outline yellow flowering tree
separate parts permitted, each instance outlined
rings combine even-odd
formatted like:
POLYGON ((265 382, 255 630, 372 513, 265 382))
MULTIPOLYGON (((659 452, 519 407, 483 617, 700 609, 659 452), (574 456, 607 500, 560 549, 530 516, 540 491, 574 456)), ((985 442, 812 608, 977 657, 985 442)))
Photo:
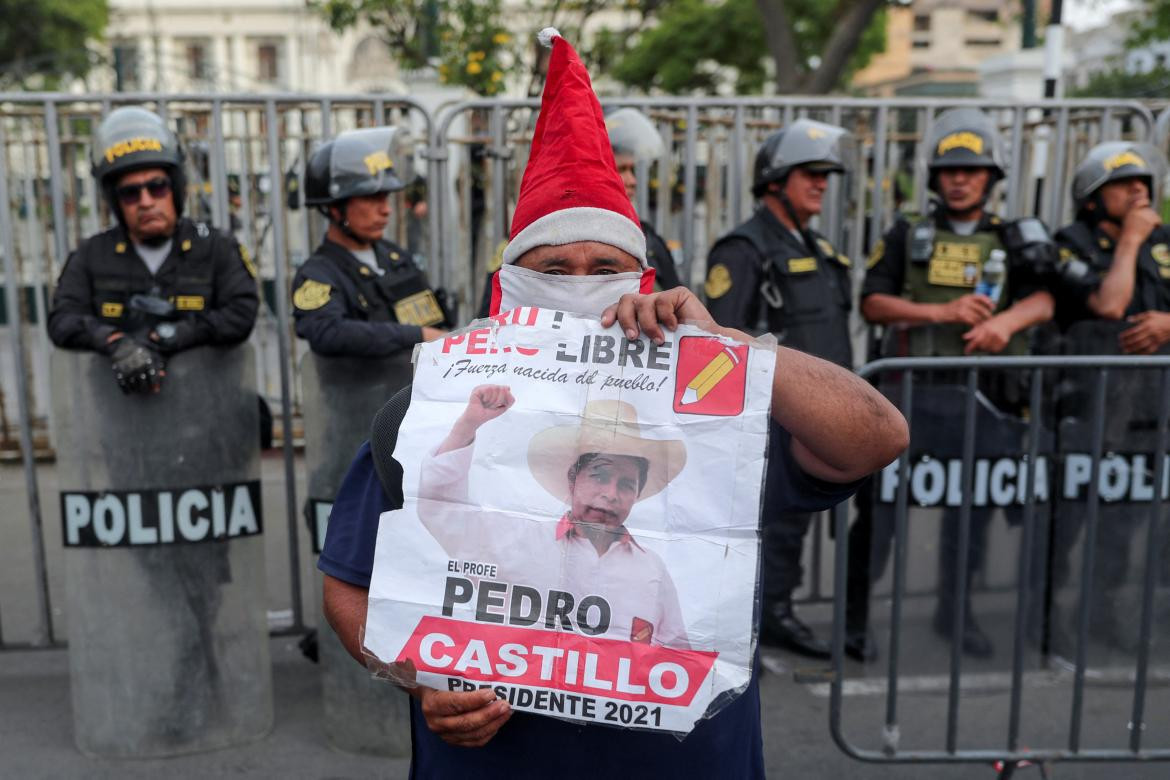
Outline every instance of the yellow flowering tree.
POLYGON ((363 22, 375 29, 398 59, 409 69, 436 65, 442 83, 465 86, 483 96, 492 96, 503 92, 507 78, 518 63, 516 36, 504 26, 506 18, 500 0, 322 0, 307 0, 310 7, 322 15, 334 30, 341 32, 363 22))

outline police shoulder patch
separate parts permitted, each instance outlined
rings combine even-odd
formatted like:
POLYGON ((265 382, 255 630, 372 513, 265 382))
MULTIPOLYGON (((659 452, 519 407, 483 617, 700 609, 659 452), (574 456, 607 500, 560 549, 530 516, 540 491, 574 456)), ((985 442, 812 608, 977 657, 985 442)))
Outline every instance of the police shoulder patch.
POLYGON ((304 311, 311 311, 321 308, 329 301, 331 293, 331 285, 311 279, 306 279, 293 295, 293 302, 295 307, 304 311))
POLYGON ((704 290, 708 299, 716 299, 721 297, 727 293, 733 286, 731 275, 727 267, 721 263, 713 266, 710 270, 704 286, 704 290))
POLYGON ((868 256, 866 266, 867 270, 873 268, 877 263, 881 261, 884 256, 885 248, 884 238, 880 238, 872 248, 868 256))
POLYGON ((1151 255, 1158 264, 1162 266, 1166 266, 1170 265, 1170 247, 1165 243, 1160 243, 1151 247, 1151 255))
POLYGON ((258 270, 255 264, 252 260, 248 249, 242 244, 237 244, 241 259, 247 271, 254 280, 258 277, 258 270))
POLYGON ((493 255, 488 262, 487 271, 489 273, 493 273, 501 267, 503 259, 503 254, 509 242, 505 240, 499 243, 493 255))

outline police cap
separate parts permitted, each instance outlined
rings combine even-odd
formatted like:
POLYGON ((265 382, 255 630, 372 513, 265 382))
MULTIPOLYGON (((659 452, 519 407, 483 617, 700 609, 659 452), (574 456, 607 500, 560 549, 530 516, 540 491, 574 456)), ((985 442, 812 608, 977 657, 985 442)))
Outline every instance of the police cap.
POLYGON ((844 173, 850 165, 853 148, 853 135, 841 127, 807 119, 799 119, 769 136, 758 151, 755 161, 752 190, 755 197, 760 197, 764 192, 768 183, 785 180, 794 167, 808 167, 830 173, 844 173))
POLYGON ((410 179, 410 145, 408 135, 404 130, 394 127, 376 127, 344 132, 317 148, 309 158, 306 174, 305 203, 311 206, 323 206, 356 197, 399 191, 405 187, 404 179, 410 179))
POLYGON ((1166 170, 1166 160, 1157 148, 1149 144, 1120 141, 1100 143, 1091 149, 1075 170, 1071 191, 1075 206, 1078 211, 1108 182, 1132 178, 1142 179, 1146 183, 1152 201, 1156 198, 1156 186, 1166 170))
POLYGON ((1006 165, 999 133, 993 121, 985 112, 973 107, 961 107, 945 111, 937 117, 927 137, 928 164, 931 189, 938 191, 936 172, 943 169, 968 167, 987 168, 992 172, 992 185, 1005 176, 1006 165))
POLYGON ((651 162, 664 154, 664 145, 660 136, 654 125, 646 115, 636 109, 627 107, 619 109, 606 116, 605 123, 614 155, 628 155, 639 161, 651 162))

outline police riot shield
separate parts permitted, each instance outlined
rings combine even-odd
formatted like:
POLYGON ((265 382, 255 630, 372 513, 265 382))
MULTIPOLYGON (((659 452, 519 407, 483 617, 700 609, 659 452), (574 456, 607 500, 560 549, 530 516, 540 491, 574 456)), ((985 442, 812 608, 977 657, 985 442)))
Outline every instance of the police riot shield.
MULTIPOLYGON (((1131 663, 1142 640, 1140 630, 1149 522, 1162 523, 1161 519, 1150 519, 1156 490, 1167 499, 1167 471, 1158 478, 1157 423, 1161 393, 1161 370, 1131 369, 1111 369, 1103 380, 1095 369, 1068 370, 1063 373, 1058 407, 1061 417, 1059 429, 1060 477, 1054 514, 1051 588, 1052 610, 1048 624, 1053 652, 1072 659, 1080 641, 1081 615, 1087 614, 1086 659, 1095 666, 1131 663), (1104 380, 1104 415, 1098 415, 1094 396, 1104 380), (1095 437, 1100 434, 1101 461, 1094 465, 1095 437)), ((1065 335, 1066 354, 1120 354, 1119 337, 1132 323, 1088 320, 1072 326, 1065 335)), ((1160 590, 1155 593, 1154 637, 1164 637, 1170 625, 1170 598, 1160 590)), ((1153 582, 1156 589, 1164 589, 1170 581, 1164 563, 1153 582)), ((1167 660, 1166 649, 1155 640, 1152 657, 1163 663, 1167 660)), ((1156 538, 1165 539, 1165 528, 1159 528, 1156 538)), ((1165 555, 1159 552, 1156 559, 1166 561, 1165 555)))
POLYGON ((266 590, 260 495, 259 427, 253 350, 245 346, 228 349, 201 347, 171 357, 161 391, 153 395, 122 395, 112 374, 108 357, 90 352, 55 351, 52 357, 52 396, 58 427, 58 469, 65 558, 70 662, 75 740, 82 753, 113 757, 166 756, 239 744, 263 736, 273 726, 272 690, 266 619, 266 590))
MULTIPOLYGON (((321 552, 332 502, 357 449, 369 436, 371 420, 384 403, 411 380, 411 350, 403 350, 387 358, 347 357, 328 357, 309 352, 301 363, 308 498, 305 509, 315 554, 321 552)), ((323 618, 319 620, 318 651, 322 672, 325 733, 331 745, 345 751, 404 757, 411 753, 408 697, 392 685, 376 681, 352 659, 323 618)), ((318 598, 323 589, 318 573, 318 598)))
MULTIPOLYGON (((1015 585, 1020 549, 1020 528, 1030 488, 1035 490, 1037 528, 1044 528, 1050 500, 1048 473, 1054 440, 1050 428, 1040 426, 1037 462, 1029 468, 1030 421, 997 407, 982 391, 976 391, 974 437, 969 491, 964 488, 963 455, 967 388, 944 381, 931 383, 930 377, 914 378, 912 410, 905 410, 912 426, 907 474, 901 474, 897 460, 875 475, 869 496, 873 506, 861 508, 861 513, 872 512, 872 534, 851 534, 851 541, 868 545, 851 552, 851 566, 868 572, 868 584, 882 597, 893 584, 887 577, 898 521, 898 495, 901 480, 907 481, 907 511, 903 541, 907 565, 904 595, 929 595, 934 629, 921 638, 924 643, 938 643, 938 653, 917 655, 913 663, 923 663, 917 673, 939 673, 945 670, 956 605, 962 599, 967 619, 975 619, 992 642, 981 654, 994 655, 994 647, 1010 648, 1014 624, 1014 602, 982 597, 993 578, 1015 585), (965 582, 960 581, 961 518, 965 501, 970 507, 965 582), (991 522, 1001 516, 1006 524, 991 522)), ((859 595, 867 587, 851 573, 849 610, 854 629, 864 627, 872 611, 870 600, 859 595)), ((883 390, 896 401, 900 393, 899 382, 889 381, 883 390)), ((1006 378, 988 376, 990 387, 1002 385, 1006 378)), ((887 614, 873 611, 874 623, 881 626, 887 614)))

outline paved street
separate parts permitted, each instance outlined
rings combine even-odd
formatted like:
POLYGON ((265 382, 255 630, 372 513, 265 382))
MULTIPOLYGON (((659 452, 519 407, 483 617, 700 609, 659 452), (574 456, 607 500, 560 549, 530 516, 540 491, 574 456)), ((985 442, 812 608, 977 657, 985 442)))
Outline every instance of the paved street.
MULTIPOLYGON (((247 746, 166 760, 114 761, 85 758, 73 747, 67 656, 65 649, 0 651, 0 778, 102 778, 242 776, 326 778, 405 777, 408 761, 349 755, 328 747, 321 726, 320 683, 316 668, 302 657, 292 636, 271 639, 275 686, 275 728, 267 737, 247 746)), ((770 776, 796 778, 843 777, 860 778, 995 777, 989 765, 913 767, 862 763, 846 756, 830 737, 828 687, 821 666, 785 654, 767 650, 762 681, 766 757, 770 776)), ((938 749, 945 741, 948 647, 928 630, 932 601, 924 596, 907 602, 898 715, 901 749, 938 749)), ((962 749, 1002 745, 1007 738, 1011 598, 994 592, 976 599, 976 608, 998 647, 994 659, 966 665, 957 741, 962 749)), ((27 642, 34 636, 35 610, 22 473, 19 467, 5 466, 0 469, 0 619, 6 642, 27 642)), ((1093 645, 1090 655, 1097 663, 1088 678, 1084 707, 1083 748, 1124 747, 1132 700, 1132 660, 1093 645)), ((1027 656, 1021 744, 1035 748, 1067 744, 1072 672, 1057 665, 1042 665, 1036 652, 1027 656)), ((886 706, 884 662, 867 668, 850 664, 841 721, 846 739, 859 749, 881 751, 886 706)), ((282 623, 289 607, 282 468, 279 457, 266 456, 263 466, 270 622, 282 623)), ((44 505, 56 634, 65 637, 66 618, 61 601, 63 579, 55 470, 46 464, 38 469, 44 505)), ((1147 745, 1170 747, 1170 670, 1162 642, 1157 644, 1147 706, 1147 745)), ((1051 767, 1049 777, 1163 778, 1170 774, 1170 765, 1063 764, 1051 767)), ((804 608, 803 614, 827 636, 829 614, 827 605, 804 608)), ((933 556, 914 556, 911 581, 932 566, 933 556)), ((308 619, 313 619, 312 577, 304 577, 308 619)), ((883 643, 883 602, 878 601, 878 634, 883 643)), ((1041 777, 1038 768, 1021 769, 1016 777, 1041 777)), ((831 541, 821 548, 823 557, 832 553, 831 541)), ((307 574, 308 544, 301 539, 307 574)))

